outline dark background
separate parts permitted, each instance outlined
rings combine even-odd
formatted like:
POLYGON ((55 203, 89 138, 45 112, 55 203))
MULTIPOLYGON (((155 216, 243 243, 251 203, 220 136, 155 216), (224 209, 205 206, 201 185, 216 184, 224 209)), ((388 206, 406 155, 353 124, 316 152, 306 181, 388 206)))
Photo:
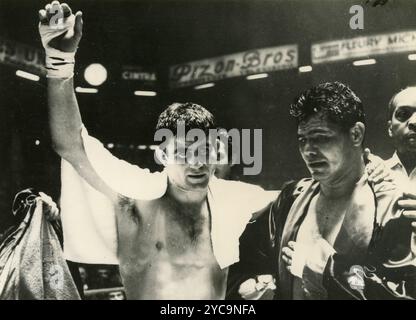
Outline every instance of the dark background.
MULTIPOLYGON (((364 0, 346 1, 323 0, 227 1, 141 1, 77 0, 68 2, 74 11, 82 10, 84 15, 84 33, 77 56, 75 83, 80 86, 88 86, 83 77, 84 67, 98 61, 108 69, 108 78, 96 94, 77 94, 84 121, 91 134, 108 143, 121 144, 113 151, 119 156, 133 162, 156 169, 151 152, 128 149, 130 144, 153 144, 154 127, 159 113, 172 101, 192 101, 204 105, 215 114, 220 124, 226 128, 263 128, 263 170, 259 176, 241 176, 237 167, 233 176, 259 184, 266 188, 279 188, 285 180, 306 176, 307 172, 297 151, 295 128, 288 116, 288 104, 303 90, 320 82, 338 80, 349 84, 363 100, 368 120, 366 144, 376 153, 385 158, 389 157, 393 150, 386 133, 386 105, 396 90, 416 83, 416 63, 407 59, 408 53, 378 56, 376 65, 353 68, 351 60, 318 65, 309 73, 299 73, 297 69, 273 72, 268 78, 248 81, 244 77, 221 80, 212 88, 197 91, 192 88, 170 89, 167 84, 167 72, 170 65, 258 48, 296 43, 299 45, 299 65, 310 65, 310 43, 381 33, 416 29, 416 2, 409 0, 392 0, 383 6, 366 6, 364 0), (144 66, 158 70, 160 80, 154 88, 158 93, 157 97, 139 97, 133 95, 133 91, 142 88, 139 82, 121 80, 120 72, 121 66, 130 64, 144 66), (351 30, 349 7, 359 3, 365 7, 365 30, 351 30)), ((16 77, 16 68, 0 64, 0 204, 0 232, 10 221, 10 211, 13 195, 22 188, 33 186, 46 192, 58 200, 60 184, 59 159, 50 148, 47 120, 45 79, 35 82, 16 77), (40 140, 40 146, 35 145, 36 138, 40 140)), ((37 27, 37 13, 48 1, 32 1, 0 0, 0 37, 41 48, 37 27)))

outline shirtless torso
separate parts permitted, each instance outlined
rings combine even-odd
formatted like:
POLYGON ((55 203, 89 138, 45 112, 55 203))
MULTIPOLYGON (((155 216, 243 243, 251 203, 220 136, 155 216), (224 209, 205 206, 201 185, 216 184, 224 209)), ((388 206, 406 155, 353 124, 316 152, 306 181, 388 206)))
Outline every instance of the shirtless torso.
MULTIPOLYGON (((325 239, 332 246, 333 246, 342 226, 342 224, 350 206, 352 200, 351 195, 347 195, 340 198, 332 199, 325 197, 322 193, 318 193, 311 201, 307 212, 298 232, 296 242, 309 245, 321 238, 325 239)), ((293 284, 293 299, 297 300, 310 299, 319 299, 319 296, 309 294, 305 295, 303 284, 301 279, 295 277, 293 284)))
POLYGON ((297 239, 297 241, 309 243, 319 237, 323 238, 333 245, 339 232, 346 213, 351 204, 351 194, 340 198, 333 199, 327 198, 320 193, 312 199, 305 219, 301 226, 299 233, 301 239, 297 239))
POLYGON ((154 201, 121 200, 118 206, 117 217, 120 270, 128 299, 223 299, 225 295, 227 274, 228 269, 221 270, 213 254, 210 231, 210 215, 207 201, 197 205, 181 205, 167 194, 163 197, 154 201))

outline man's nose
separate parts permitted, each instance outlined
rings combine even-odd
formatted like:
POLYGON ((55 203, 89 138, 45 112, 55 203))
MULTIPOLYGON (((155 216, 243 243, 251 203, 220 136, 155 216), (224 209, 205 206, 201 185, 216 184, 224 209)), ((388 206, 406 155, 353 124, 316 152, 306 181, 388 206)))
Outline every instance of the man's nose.
POLYGON ((188 161, 189 166, 194 169, 198 169, 203 166, 204 163, 201 158, 194 154, 193 154, 189 156, 188 161))
POLYGON ((412 116, 410 117, 408 125, 410 130, 412 130, 416 132, 416 112, 413 112, 412 116))
POLYGON ((307 142, 306 142, 303 148, 303 153, 308 157, 312 156, 316 156, 317 153, 315 145, 309 141, 307 142))

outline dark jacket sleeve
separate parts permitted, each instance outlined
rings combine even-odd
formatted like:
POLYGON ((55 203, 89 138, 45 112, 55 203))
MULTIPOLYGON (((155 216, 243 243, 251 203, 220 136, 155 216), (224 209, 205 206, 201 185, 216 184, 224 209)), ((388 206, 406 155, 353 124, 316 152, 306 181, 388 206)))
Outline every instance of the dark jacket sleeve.
POLYGON ((410 222, 403 219, 393 220, 385 228, 377 227, 377 243, 371 250, 368 257, 363 261, 352 261, 347 256, 340 254, 333 255, 329 260, 324 273, 324 284, 332 299, 384 300, 416 300, 416 257, 412 255, 410 246, 411 232, 408 223, 410 222), (393 231, 391 225, 401 227, 393 231), (392 233, 398 236, 393 240, 391 239, 392 233), (406 241, 401 241, 401 238, 407 238, 406 241))
POLYGON ((335 254, 329 260, 324 273, 324 284, 333 299, 372 299, 382 300, 387 299, 412 300, 416 299, 416 252, 412 252, 416 246, 416 236, 413 232, 410 219, 403 217, 401 210, 397 206, 397 200, 401 194, 397 190, 385 188, 374 189, 377 207, 376 219, 372 238, 367 255, 362 261, 354 261, 343 254, 335 254))

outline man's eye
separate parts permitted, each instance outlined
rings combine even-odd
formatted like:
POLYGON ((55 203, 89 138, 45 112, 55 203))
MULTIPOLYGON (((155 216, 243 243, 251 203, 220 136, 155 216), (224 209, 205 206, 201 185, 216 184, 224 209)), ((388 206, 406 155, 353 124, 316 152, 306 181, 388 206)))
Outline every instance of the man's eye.
POLYGON ((203 148, 198 148, 196 151, 196 152, 198 155, 199 156, 205 156, 211 153, 211 148, 209 147, 201 147, 203 148))
POLYGON ((186 158, 186 153, 184 152, 176 152, 175 156, 178 158, 182 158, 182 159, 186 158))
POLYGON ((314 141, 317 143, 327 143, 329 141, 329 137, 325 136, 318 136, 314 138, 314 141))
POLYGON ((206 154, 210 154, 213 150, 213 148, 211 147, 207 147, 204 149, 204 153, 206 154))
POLYGON ((301 146, 302 145, 306 144, 306 139, 304 138, 298 138, 298 142, 301 146))
POLYGON ((396 115, 395 115, 398 120, 402 122, 407 120, 411 117, 412 113, 410 110, 400 110, 396 112, 396 115))

